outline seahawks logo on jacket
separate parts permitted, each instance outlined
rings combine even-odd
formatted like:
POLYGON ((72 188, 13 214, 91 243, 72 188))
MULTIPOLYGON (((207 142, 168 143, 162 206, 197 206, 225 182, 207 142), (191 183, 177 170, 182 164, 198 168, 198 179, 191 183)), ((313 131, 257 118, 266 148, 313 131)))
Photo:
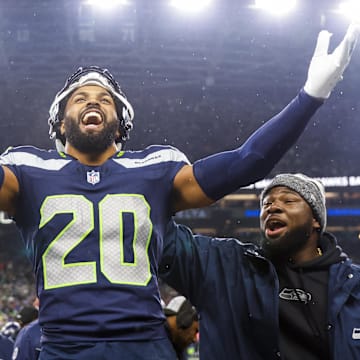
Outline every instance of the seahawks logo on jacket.
POLYGON ((279 297, 284 300, 291 301, 300 301, 306 303, 310 301, 312 297, 310 293, 308 293, 301 289, 296 288, 294 289, 285 288, 279 293, 279 297))

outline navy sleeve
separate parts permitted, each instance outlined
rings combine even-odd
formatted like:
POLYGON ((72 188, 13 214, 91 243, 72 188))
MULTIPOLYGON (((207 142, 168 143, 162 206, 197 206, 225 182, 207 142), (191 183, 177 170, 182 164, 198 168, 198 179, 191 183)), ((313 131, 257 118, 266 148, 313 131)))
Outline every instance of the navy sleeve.
POLYGON ((167 224, 166 234, 164 240, 163 254, 159 269, 159 275, 165 282, 189 299, 195 306, 199 306, 199 297, 201 294, 204 283, 208 258, 208 248, 211 238, 204 236, 194 236, 190 229, 183 225, 179 225, 172 221, 167 224))
POLYGON ((246 186, 264 178, 268 174, 281 158, 296 141, 304 130, 307 124, 313 115, 323 102, 307 95, 302 89, 297 96, 279 113, 269 120, 250 136, 250 137, 241 147, 234 150, 220 153, 213 155, 195 162, 193 166, 195 176, 199 184, 208 197, 214 200, 217 200, 241 187, 246 186))
POLYGON ((0 359, 11 359, 13 348, 13 342, 6 337, 0 334, 0 359))

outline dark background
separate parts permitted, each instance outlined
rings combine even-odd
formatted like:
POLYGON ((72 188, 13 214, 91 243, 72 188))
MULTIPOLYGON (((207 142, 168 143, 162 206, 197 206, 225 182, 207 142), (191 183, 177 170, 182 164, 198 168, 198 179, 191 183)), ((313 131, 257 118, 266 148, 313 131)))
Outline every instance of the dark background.
MULTIPOLYGON (((214 0, 208 9, 197 14, 184 14, 169 6, 168 0, 128 0, 129 5, 108 10, 95 8, 79 0, 0 0, 0 150, 4 150, 9 146, 29 144, 47 148, 54 146, 48 137, 48 110, 56 92, 63 86, 66 78, 80 66, 97 65, 108 68, 119 82, 135 110, 135 123, 126 149, 140 149, 150 144, 171 144, 186 153, 191 161, 216 152, 240 146, 253 131, 287 104, 305 83, 307 70, 315 45, 318 32, 324 28, 333 33, 330 51, 340 41, 350 21, 333 11, 340 1, 300 0, 297 9, 286 17, 276 17, 249 7, 253 0, 214 0)), ((360 55, 358 46, 355 50, 351 64, 330 98, 314 117, 297 143, 283 158, 268 177, 281 172, 303 172, 314 177, 359 176, 360 147, 358 139, 360 131, 359 111, 360 55)), ((209 209, 178 214, 178 218, 196 230, 221 236, 236 236, 246 240, 257 238, 257 217, 245 217, 245 210, 258 208, 257 199, 236 199, 218 203, 209 209)), ((329 218, 329 228, 338 235, 347 250, 357 258, 360 224, 358 215, 329 218)), ((358 187, 350 188, 330 188, 329 207, 357 209, 360 205, 358 187)), ((18 240, 14 226, 1 224, 0 229, 0 250, 19 253, 18 247, 13 245, 18 240)), ((259 191, 243 191, 256 195, 259 191)))

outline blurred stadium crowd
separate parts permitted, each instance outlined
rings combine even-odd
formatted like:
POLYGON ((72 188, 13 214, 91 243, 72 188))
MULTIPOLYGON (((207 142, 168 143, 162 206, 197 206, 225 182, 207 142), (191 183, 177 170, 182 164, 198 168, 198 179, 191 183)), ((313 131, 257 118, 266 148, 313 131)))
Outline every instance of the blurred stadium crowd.
POLYGON ((17 321, 17 317, 21 309, 26 306, 32 306, 33 303, 36 297, 34 280, 28 260, 24 257, 18 257, 15 259, 0 257, 0 287, 1 291, 0 304, 0 327, 2 327, 8 322, 17 321))

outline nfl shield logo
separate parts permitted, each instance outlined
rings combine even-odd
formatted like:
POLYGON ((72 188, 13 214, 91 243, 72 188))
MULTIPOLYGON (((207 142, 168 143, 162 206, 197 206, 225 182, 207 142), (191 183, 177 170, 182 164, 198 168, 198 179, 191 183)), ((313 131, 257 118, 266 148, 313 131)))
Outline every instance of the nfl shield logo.
POLYGON ((87 182, 93 185, 99 183, 100 179, 100 173, 98 171, 92 170, 87 172, 87 182))

